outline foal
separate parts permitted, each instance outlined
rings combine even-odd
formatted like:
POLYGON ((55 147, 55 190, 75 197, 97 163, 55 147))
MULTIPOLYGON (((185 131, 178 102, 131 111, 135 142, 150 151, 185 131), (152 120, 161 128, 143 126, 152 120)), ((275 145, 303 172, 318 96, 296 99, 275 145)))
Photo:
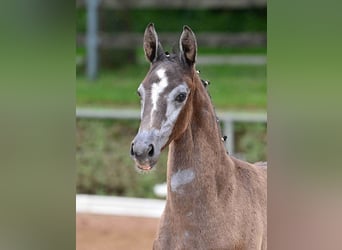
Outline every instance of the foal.
POLYGON ((179 43, 179 54, 168 54, 163 51, 153 24, 149 24, 145 30, 144 39, 144 49, 146 57, 151 64, 150 70, 138 89, 138 93, 141 99, 141 122, 139 130, 131 145, 131 154, 135 161, 138 168, 145 172, 151 170, 156 164, 161 151, 169 145, 167 177, 167 184, 168 192, 165 209, 161 219, 158 233, 152 249, 197 249, 267 249, 266 234, 267 230, 266 213, 267 185, 266 168, 238 160, 228 155, 223 144, 216 116, 209 96, 199 77, 195 67, 197 44, 195 36, 189 27, 184 26, 179 43))

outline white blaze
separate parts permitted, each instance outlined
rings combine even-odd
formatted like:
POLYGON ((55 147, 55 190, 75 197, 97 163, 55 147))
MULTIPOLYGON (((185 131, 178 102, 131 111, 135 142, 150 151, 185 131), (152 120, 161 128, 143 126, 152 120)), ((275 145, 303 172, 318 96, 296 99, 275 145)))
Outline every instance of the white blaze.
POLYGON ((157 74, 160 79, 161 80, 157 83, 153 83, 151 92, 152 104, 152 113, 157 109, 157 105, 159 97, 163 90, 167 87, 168 83, 167 78, 165 74, 165 69, 162 68, 162 69, 157 70, 157 74))
POLYGON ((144 108, 144 102, 143 100, 145 95, 145 91, 143 86, 142 85, 141 83, 138 89, 139 93, 140 91, 141 98, 140 96, 141 100, 141 107, 140 114, 141 120, 142 120, 144 108))
POLYGON ((160 80, 159 82, 155 83, 152 84, 151 93, 152 107, 151 114, 151 118, 150 123, 152 127, 154 117, 153 114, 157 109, 157 105, 159 97, 163 90, 167 87, 168 83, 168 80, 165 74, 165 70, 166 69, 162 68, 158 70, 157 71, 156 73, 160 80))

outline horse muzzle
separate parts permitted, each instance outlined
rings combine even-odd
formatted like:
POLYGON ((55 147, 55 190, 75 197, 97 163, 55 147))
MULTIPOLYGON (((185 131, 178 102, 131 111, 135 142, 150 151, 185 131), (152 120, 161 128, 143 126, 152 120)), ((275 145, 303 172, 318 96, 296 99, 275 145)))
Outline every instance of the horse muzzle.
POLYGON ((130 153, 131 157, 135 160, 136 163, 138 168, 145 171, 151 170, 155 165, 158 159, 160 154, 160 150, 156 144, 153 139, 154 137, 152 132, 145 131, 137 134, 131 145, 130 153))

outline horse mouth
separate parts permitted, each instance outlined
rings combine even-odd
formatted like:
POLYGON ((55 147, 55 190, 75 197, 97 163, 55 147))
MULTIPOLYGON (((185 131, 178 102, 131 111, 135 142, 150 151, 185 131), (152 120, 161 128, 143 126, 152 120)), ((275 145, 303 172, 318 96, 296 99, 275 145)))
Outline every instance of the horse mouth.
POLYGON ((138 169, 143 171, 146 172, 151 171, 154 167, 154 165, 152 164, 139 164, 137 163, 136 165, 138 169))
POLYGON ((149 165, 141 165, 137 164, 137 167, 141 170, 146 171, 150 171, 153 167, 149 165))

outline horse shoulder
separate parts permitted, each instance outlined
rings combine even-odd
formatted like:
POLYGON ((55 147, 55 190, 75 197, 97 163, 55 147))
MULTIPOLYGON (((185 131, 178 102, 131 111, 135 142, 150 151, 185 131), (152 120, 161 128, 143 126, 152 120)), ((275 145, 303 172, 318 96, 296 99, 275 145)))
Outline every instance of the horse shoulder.
POLYGON ((245 241, 250 245, 255 245, 255 249, 264 249, 259 245, 264 245, 266 235, 267 225, 267 175, 266 168, 254 165, 237 159, 233 159, 235 166, 236 185, 235 200, 235 208, 239 211, 241 227, 243 227, 242 231, 248 231, 252 233, 245 241))

